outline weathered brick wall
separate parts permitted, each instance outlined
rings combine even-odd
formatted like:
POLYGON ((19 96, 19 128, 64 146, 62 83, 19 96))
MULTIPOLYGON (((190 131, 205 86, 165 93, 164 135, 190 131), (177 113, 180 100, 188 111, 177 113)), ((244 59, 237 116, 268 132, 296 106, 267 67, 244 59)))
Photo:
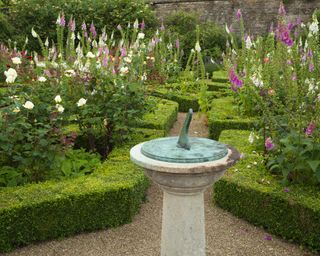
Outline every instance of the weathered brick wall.
MULTIPOLYGON (((200 13, 199 14, 202 20, 210 20, 222 25, 234 23, 236 24, 235 14, 237 9, 241 9, 245 20, 246 30, 253 34, 260 34, 266 32, 269 28, 272 22, 276 20, 278 9, 280 4, 280 0, 209 0, 205 1, 197 0, 150 0, 151 3, 160 17, 164 17, 175 10, 181 10, 200 13)), ((316 8, 320 8, 320 0, 287 0, 285 5, 289 18, 293 19, 300 16, 306 23, 309 19, 316 8)), ((237 31, 237 25, 233 26, 237 31)))

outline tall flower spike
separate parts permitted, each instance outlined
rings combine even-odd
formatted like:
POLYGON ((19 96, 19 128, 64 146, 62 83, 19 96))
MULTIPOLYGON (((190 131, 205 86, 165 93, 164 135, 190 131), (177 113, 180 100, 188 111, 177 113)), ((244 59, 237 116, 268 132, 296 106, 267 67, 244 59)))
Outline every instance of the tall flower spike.
POLYGON ((90 28, 91 35, 95 38, 97 35, 97 33, 93 22, 92 21, 90 28))
POLYGON ((145 28, 145 26, 144 19, 140 25, 141 30, 144 30, 145 28))
POLYGON ((278 9, 278 14, 281 16, 285 16, 286 15, 286 11, 283 3, 281 0, 279 10, 278 9))
POLYGON ((68 24, 68 26, 70 30, 70 31, 74 32, 76 27, 75 19, 73 19, 71 18, 68 24))
POLYGON ((84 20, 81 26, 82 30, 85 31, 86 31, 87 27, 86 28, 86 24, 84 20))
POLYGON ((242 16, 242 14, 241 9, 238 9, 236 15, 237 19, 240 20, 242 16))
POLYGON ((136 19, 133 25, 134 29, 138 29, 139 28, 139 24, 138 19, 136 19))
POLYGON ((66 24, 65 15, 62 13, 60 20, 60 24, 58 24, 62 27, 65 27, 66 24))

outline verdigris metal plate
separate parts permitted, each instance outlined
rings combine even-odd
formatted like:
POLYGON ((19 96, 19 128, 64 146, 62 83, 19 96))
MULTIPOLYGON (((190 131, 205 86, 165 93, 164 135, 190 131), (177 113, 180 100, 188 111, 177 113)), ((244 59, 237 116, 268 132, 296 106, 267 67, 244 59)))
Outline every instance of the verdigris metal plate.
POLYGON ((143 144, 141 149, 141 153, 147 157, 156 160, 173 163, 199 163, 218 160, 226 156, 228 152, 227 147, 223 144, 219 142, 212 140, 204 138, 199 138, 189 137, 191 147, 190 150, 177 146, 177 144, 179 137, 168 137, 152 140, 143 144))

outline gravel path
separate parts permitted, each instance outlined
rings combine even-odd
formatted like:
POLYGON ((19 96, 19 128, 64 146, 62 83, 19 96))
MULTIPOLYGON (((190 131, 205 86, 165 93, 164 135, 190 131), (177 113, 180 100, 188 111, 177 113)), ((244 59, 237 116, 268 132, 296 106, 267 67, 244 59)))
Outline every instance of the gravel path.
MULTIPOLYGON (((132 223, 117 228, 79 235, 59 241, 60 240, 51 241, 22 248, 9 254, 4 254, 7 256, 115 256, 156 256, 160 255, 161 210, 162 206, 162 194, 159 188, 153 183, 148 192, 147 202, 142 206, 141 210, 132 223)), ((268 235, 265 231, 231 215, 231 214, 213 205, 211 201, 211 190, 207 190, 205 197, 206 233, 207 237, 207 256, 307 256, 313 255, 312 254, 282 240, 268 235), (270 240, 266 240, 266 235, 270 240)), ((208 130, 206 126, 206 118, 195 115, 189 133, 192 136, 204 137, 208 135, 208 130)), ((170 135, 177 135, 186 115, 180 114, 177 122, 171 131, 170 135)))

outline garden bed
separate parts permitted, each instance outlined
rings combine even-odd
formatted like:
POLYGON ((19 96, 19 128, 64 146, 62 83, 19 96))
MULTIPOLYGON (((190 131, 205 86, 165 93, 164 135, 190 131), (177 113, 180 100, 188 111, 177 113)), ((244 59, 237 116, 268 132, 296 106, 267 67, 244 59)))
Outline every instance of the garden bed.
POLYGON ((253 118, 244 117, 240 115, 236 105, 233 101, 233 97, 223 97, 225 98, 214 99, 212 102, 212 106, 211 110, 208 115, 209 134, 210 138, 217 140, 219 139, 220 133, 224 130, 233 129, 248 130, 252 129, 255 125, 255 119, 253 118))
POLYGON ((29 244, 33 242, 69 236, 80 232, 115 227, 130 222, 139 209, 141 203, 143 202, 148 185, 148 181, 142 170, 131 163, 129 157, 129 150, 134 144, 159 137, 164 135, 176 118, 177 112, 177 104, 172 102, 160 100, 161 108, 153 114, 147 115, 145 119, 149 126, 164 128, 157 130, 153 129, 137 128, 133 131, 134 138, 124 145, 114 148, 104 163, 92 175, 60 181, 49 181, 37 184, 31 184, 19 187, 0 189, 0 252, 9 251, 17 247, 29 244), (156 115, 161 110, 162 116, 156 115))
POLYGON ((249 131, 228 130, 221 133, 220 141, 232 145, 245 154, 245 158, 227 172, 227 174, 218 182, 214 186, 214 200, 218 206, 229 211, 239 217, 243 218, 256 225, 266 228, 270 233, 306 246, 316 251, 320 252, 320 190, 315 187, 296 185, 290 185, 285 189, 278 179, 267 171, 263 163, 263 157, 255 152, 253 146, 248 143, 249 131))

